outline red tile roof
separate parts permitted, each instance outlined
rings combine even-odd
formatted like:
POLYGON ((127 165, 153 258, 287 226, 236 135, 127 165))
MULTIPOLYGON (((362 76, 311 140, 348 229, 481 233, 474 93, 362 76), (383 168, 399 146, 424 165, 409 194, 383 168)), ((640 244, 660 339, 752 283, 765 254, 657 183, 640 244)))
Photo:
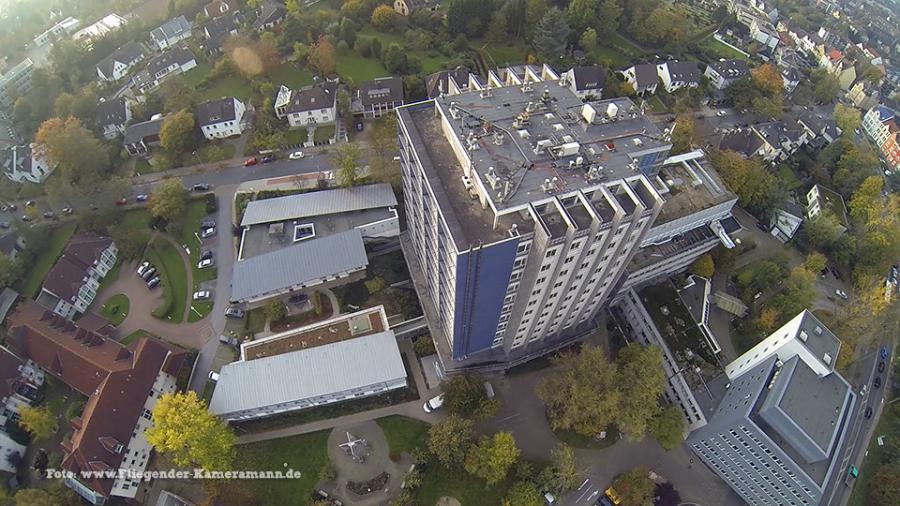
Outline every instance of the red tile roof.
POLYGON ((23 360, 18 357, 5 348, 0 347, 0 398, 14 394, 14 388, 20 377, 19 367, 23 364, 23 360))
POLYGON ((45 277, 43 287, 61 299, 71 302, 75 300, 91 266, 100 259, 102 253, 113 242, 110 238, 87 234, 79 234, 71 238, 61 256, 45 277))

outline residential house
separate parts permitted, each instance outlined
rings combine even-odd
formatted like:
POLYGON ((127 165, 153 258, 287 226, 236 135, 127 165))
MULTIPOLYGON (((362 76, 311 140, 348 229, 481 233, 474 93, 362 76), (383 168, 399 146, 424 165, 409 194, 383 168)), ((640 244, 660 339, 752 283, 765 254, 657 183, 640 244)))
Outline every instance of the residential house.
POLYGON ((24 360, 5 347, 0 347, 0 470, 14 473, 4 466, 10 465, 6 458, 12 448, 5 442, 5 437, 8 437, 4 429, 8 423, 19 418, 21 408, 31 406, 42 399, 41 388, 45 381, 44 374, 32 360, 24 360))
POLYGON ((91 504, 102 505, 112 498, 133 500, 143 484, 137 476, 147 469, 153 448, 146 439, 146 431, 152 424, 152 409, 163 395, 175 392, 178 374, 185 362, 186 353, 157 339, 141 337, 126 347, 107 337, 108 328, 99 326, 98 318, 86 317, 75 323, 60 317, 32 302, 21 303, 10 319, 7 343, 24 359, 31 360, 45 371, 88 398, 81 415, 69 421, 71 432, 61 443, 64 454, 58 468, 69 473, 63 482, 91 504))
POLYGON ((864 130, 877 146, 883 158, 893 171, 900 171, 900 141, 897 136, 900 132, 900 125, 895 111, 882 105, 877 105, 869 110, 864 116, 862 124, 864 130))
POLYGON ((880 91, 878 87, 866 80, 859 79, 849 90, 846 95, 847 99, 851 101, 855 107, 866 111, 876 106, 880 100, 880 91))
POLYGON ((61 256, 45 277, 42 289, 37 299, 40 304, 61 316, 71 320, 78 314, 85 313, 97 294, 101 281, 115 265, 118 250, 111 238, 90 234, 77 234, 70 239, 61 256))
POLYGON ((795 153, 798 149, 809 141, 810 134, 803 124, 790 117, 786 117, 782 120, 756 124, 751 127, 764 140, 766 154, 762 157, 768 161, 783 161, 795 153))
POLYGON ((72 17, 68 17, 58 22, 37 36, 33 40, 36 47, 44 46, 52 43, 78 30, 81 23, 78 19, 72 17))
POLYGON ((431 74, 426 78, 426 91, 429 99, 444 95, 453 95, 468 91, 469 79, 469 73, 466 69, 456 68, 458 69, 447 71, 442 71, 431 74))
POLYGON ((303 127, 311 124, 320 125, 334 124, 337 116, 336 99, 338 83, 326 82, 302 88, 298 90, 292 90, 282 85, 279 89, 274 106, 277 119, 287 119, 290 128, 303 127))
POLYGON ((133 41, 125 44, 117 49, 111 54, 99 62, 96 68, 99 79, 110 82, 114 82, 123 78, 136 65, 145 59, 145 49, 141 43, 133 41))
POLYGON ((140 94, 145 94, 154 89, 171 75, 183 73, 197 66, 196 57, 190 49, 182 44, 174 47, 151 59, 147 66, 134 76, 134 85, 140 94))
POLYGON ((245 105, 237 99, 232 97, 227 97, 198 104, 196 108, 196 120, 205 138, 210 140, 242 135, 242 121, 245 110, 245 105))
POLYGON ((602 92, 605 84, 606 74, 605 69, 598 65, 590 65, 586 66, 576 66, 564 73, 560 76, 565 82, 569 88, 576 95, 583 100, 591 99, 598 100, 602 98, 602 92))
POLYGON ((150 32, 151 38, 161 52, 192 36, 190 22, 182 15, 168 21, 150 32))
POLYGON ((362 110, 363 116, 367 118, 378 118, 398 107, 404 105, 404 100, 403 83, 401 78, 392 76, 379 78, 361 83, 357 91, 357 101, 362 110))
POLYGON ((781 70, 782 80, 783 78, 785 92, 789 94, 793 92, 799 84, 801 79, 803 78, 802 74, 793 68, 784 68, 781 70))
POLYGON ((841 134, 841 130, 834 119, 832 114, 826 114, 813 109, 801 111, 796 120, 801 123, 809 133, 809 143, 815 147, 820 148, 837 140, 841 134))
POLYGON ((393 9, 399 14, 406 16, 417 10, 436 10, 440 4, 439 0, 394 0, 393 5, 393 9))
POLYGON ((764 47, 768 53, 773 54, 780 41, 780 38, 775 28, 767 19, 761 18, 754 18, 749 25, 750 34, 753 39, 764 47))
POLYGON ((721 137, 719 144, 719 150, 728 150, 736 152, 747 158, 755 156, 765 157, 767 153, 764 140, 751 128, 741 128, 728 132, 721 137))
POLYGON ((126 126, 131 119, 131 107, 129 101, 123 97, 100 101, 97 107, 98 124, 102 129, 104 138, 110 140, 125 133, 126 126))
POLYGON ((242 17, 238 11, 231 11, 231 12, 212 19, 203 26, 204 34, 206 38, 204 45, 207 52, 211 54, 220 53, 223 49, 224 44, 229 36, 237 33, 242 17))
POLYGON ((46 158, 41 149, 36 149, 37 144, 33 143, 29 145, 13 146, 0 154, 0 162, 5 176, 12 181, 19 183, 29 182, 39 184, 46 180, 56 167, 46 158))
POLYGON ((786 201, 775 208, 775 214, 771 224, 770 234, 784 244, 793 238, 802 223, 805 216, 804 209, 796 203, 791 201, 786 201))
POLYGON ((389 326, 383 306, 377 306, 284 332, 243 344, 240 359, 222 367, 210 404, 210 411, 226 420, 248 420, 380 394, 407 386, 407 376, 394 333, 389 326), (273 382, 279 383, 280 388, 258 388, 273 382))
POLYGON ((9 231, 0 236, 0 254, 4 254, 14 259, 25 247, 25 239, 16 231, 9 231))
POLYGON ((827 214, 834 218, 839 227, 841 234, 849 228, 849 222, 846 207, 842 196, 838 193, 820 184, 815 184, 809 191, 806 196, 807 200, 807 218, 811 220, 816 219, 819 215, 827 214))
POLYGON ((696 62, 668 61, 657 65, 658 76, 662 81, 665 89, 670 93, 682 88, 692 88, 697 87, 700 83, 700 73, 696 62))
POLYGON ((723 90, 736 81, 749 76, 749 68, 746 61, 737 59, 723 59, 710 63, 706 68, 704 74, 710 81, 713 87, 718 90, 723 90))
POLYGON ((287 10, 284 4, 275 0, 265 0, 257 11, 257 18, 253 24, 253 30, 257 32, 262 32, 271 28, 283 21, 287 14, 287 10))
POLYGON ((126 128, 123 140, 123 145, 130 156, 139 156, 148 154, 151 146, 159 145, 160 140, 159 136, 162 125, 165 119, 162 115, 158 114, 153 116, 150 120, 130 125, 126 128))
POLYGON ((646 93, 655 93, 659 80, 658 70, 656 64, 637 64, 622 71, 622 73, 626 81, 631 84, 637 94, 642 95, 646 93))
POLYGON ((229 13, 232 13, 238 10, 238 4, 236 0, 212 0, 211 2, 205 5, 203 11, 205 16, 210 19, 222 16, 229 13))
POLYGON ((836 76, 840 85, 841 89, 845 92, 849 91, 857 77, 855 66, 853 63, 845 60, 835 67, 835 71, 833 72, 836 76))

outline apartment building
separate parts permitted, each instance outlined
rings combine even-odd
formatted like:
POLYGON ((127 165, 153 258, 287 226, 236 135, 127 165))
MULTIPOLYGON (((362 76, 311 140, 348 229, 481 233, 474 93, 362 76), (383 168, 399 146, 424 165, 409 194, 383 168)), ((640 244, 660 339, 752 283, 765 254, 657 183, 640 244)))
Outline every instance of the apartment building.
POLYGON ((502 370, 578 340, 594 327, 592 319, 608 302, 629 261, 660 212, 664 201, 650 180, 657 175, 672 146, 631 100, 621 98, 585 103, 558 81, 539 81, 532 76, 520 85, 485 88, 398 108, 400 153, 408 230, 403 242, 407 258, 443 368, 448 371, 463 369, 502 370))
POLYGON ((692 433, 687 442, 700 459, 726 482, 749 505, 827 505, 842 473, 842 459, 853 419, 857 399, 852 387, 833 369, 841 346, 840 340, 808 311, 804 311, 731 363, 724 369, 731 384, 716 411, 709 419, 707 425, 692 433))
POLYGON ((900 170, 900 141, 897 136, 900 131, 896 116, 896 112, 884 106, 878 105, 869 110, 865 115, 862 124, 864 130, 878 147, 883 158, 891 169, 895 171, 900 170))
POLYGON ((9 110, 13 107, 17 98, 26 94, 30 91, 32 83, 31 79, 34 68, 33 61, 29 58, 25 58, 24 60, 13 67, 0 76, 0 109, 9 110))
POLYGON ((60 316, 72 320, 77 314, 85 313, 97 294, 102 280, 115 265, 118 250, 112 239, 90 234, 79 234, 70 239, 62 255, 46 275, 37 302, 60 316))

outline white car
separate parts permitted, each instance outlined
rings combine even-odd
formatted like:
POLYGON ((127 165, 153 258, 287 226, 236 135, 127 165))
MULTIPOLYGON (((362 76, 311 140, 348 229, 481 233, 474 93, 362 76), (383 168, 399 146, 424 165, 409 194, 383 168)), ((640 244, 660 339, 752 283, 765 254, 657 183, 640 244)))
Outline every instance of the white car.
POLYGON ((440 393, 440 395, 430 399, 423 405, 423 409, 426 413, 430 413, 439 409, 440 409, 443 403, 443 399, 444 395, 440 393))
POLYGON ((201 260, 198 264, 198 269, 201 269, 213 266, 214 265, 214 261, 211 257, 207 259, 201 260))
POLYGON ((201 290, 193 293, 193 300, 197 301, 202 300, 207 300, 209 299, 211 295, 210 291, 206 290, 201 290))
POLYGON ((302 151, 295 151, 290 154, 289 157, 290 160, 298 160, 304 158, 304 152, 302 151))
POLYGON ((842 299, 847 300, 848 300, 848 295, 844 291, 840 289, 836 289, 835 292, 836 295, 842 299))
POLYGON ((208 377, 210 381, 217 382, 219 379, 219 373, 218 373, 214 371, 209 371, 208 377))
POLYGON ((727 115, 727 112, 723 110, 719 110, 718 112, 717 110, 716 116, 721 117, 723 117, 727 115))
POLYGON ((205 228, 201 230, 201 235, 200 233, 201 238, 208 238, 213 236, 216 232, 216 228, 214 227, 208 227, 210 228, 205 228))

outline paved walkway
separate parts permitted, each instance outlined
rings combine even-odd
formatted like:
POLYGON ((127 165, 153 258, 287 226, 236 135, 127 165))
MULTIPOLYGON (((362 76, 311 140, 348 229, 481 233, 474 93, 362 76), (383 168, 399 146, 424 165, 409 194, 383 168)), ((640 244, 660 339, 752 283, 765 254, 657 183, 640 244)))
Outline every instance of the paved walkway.
POLYGON ((418 360, 414 353, 412 343, 408 340, 402 340, 399 344, 408 361, 419 395, 419 399, 409 402, 343 416, 269 431, 243 435, 238 437, 238 444, 244 444, 281 438, 315 432, 322 430, 354 425, 367 421, 392 415, 401 415, 431 423, 435 423, 442 418, 438 413, 426 413, 423 409, 423 401, 435 394, 433 390, 428 389, 418 360))

